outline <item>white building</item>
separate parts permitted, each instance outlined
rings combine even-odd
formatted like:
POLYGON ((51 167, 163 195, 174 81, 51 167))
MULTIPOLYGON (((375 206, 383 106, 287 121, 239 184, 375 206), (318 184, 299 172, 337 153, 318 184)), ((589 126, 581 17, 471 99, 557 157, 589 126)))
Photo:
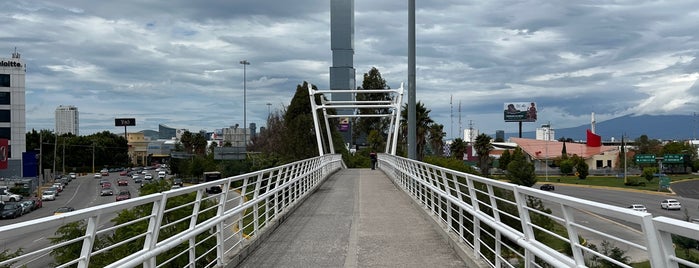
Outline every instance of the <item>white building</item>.
POLYGON ((536 140, 546 140, 551 141, 555 140, 555 131, 551 127, 549 124, 546 124, 541 126, 541 127, 536 129, 536 140))
MULTIPOLYGON (((20 58, 20 53, 14 52, 11 58, 0 58, 0 138, 9 139, 8 162, 8 170, 5 171, 17 176, 21 176, 22 164, 22 155, 26 150, 25 86, 25 82, 26 66, 20 58)), ((0 172, 0 175, 7 176, 4 172, 0 172)))
POLYGON ((468 143, 475 143, 476 139, 477 138, 479 134, 479 129, 469 128, 468 129, 464 129, 464 141, 468 143))
POLYGON ((250 141, 251 135, 250 130, 245 128, 241 128, 236 125, 228 128, 223 128, 222 131, 223 138, 222 136, 223 143, 230 142, 233 147, 245 147, 245 144, 250 141), (247 142, 243 142, 244 139, 247 139, 247 142))
POLYGON ((74 106, 65 106, 61 105, 55 109, 55 131, 57 135, 60 135, 70 133, 77 136, 79 135, 79 115, 78 108, 74 106))

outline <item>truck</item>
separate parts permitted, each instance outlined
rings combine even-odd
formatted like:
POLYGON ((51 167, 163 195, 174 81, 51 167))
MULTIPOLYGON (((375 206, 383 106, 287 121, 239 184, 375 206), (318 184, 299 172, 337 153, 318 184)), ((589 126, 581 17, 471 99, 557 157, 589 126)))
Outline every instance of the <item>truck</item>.
POLYGON ((5 202, 16 202, 22 200, 22 196, 20 195, 14 194, 10 192, 8 188, 0 188, 0 201, 5 202))

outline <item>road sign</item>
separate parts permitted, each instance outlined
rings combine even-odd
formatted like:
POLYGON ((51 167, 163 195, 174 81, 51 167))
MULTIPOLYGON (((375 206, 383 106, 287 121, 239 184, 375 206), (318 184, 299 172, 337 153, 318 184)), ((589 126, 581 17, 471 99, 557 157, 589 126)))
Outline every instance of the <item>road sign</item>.
POLYGON ((665 154, 664 157, 663 163, 671 164, 675 163, 679 164, 683 164, 685 162, 684 159, 685 155, 681 154, 665 154))
POLYGON ((635 162, 638 164, 649 164, 656 163, 656 160, 655 155, 649 154, 637 154, 639 155, 635 155, 635 162))

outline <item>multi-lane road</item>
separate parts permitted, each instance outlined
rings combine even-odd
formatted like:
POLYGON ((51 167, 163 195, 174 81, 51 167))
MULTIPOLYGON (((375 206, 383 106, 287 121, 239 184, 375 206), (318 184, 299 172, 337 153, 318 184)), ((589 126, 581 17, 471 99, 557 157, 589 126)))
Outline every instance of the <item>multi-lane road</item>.
MULTIPOLYGON (((102 177, 109 180, 115 192, 113 196, 100 196, 101 187, 99 178, 95 178, 92 173, 86 176, 81 176, 71 181, 54 201, 43 201, 43 207, 15 219, 0 220, 0 226, 3 226, 15 223, 22 222, 53 215, 55 210, 60 207, 72 207, 77 210, 80 209, 109 203, 116 202, 115 198, 120 189, 128 189, 133 197, 138 196, 140 185, 132 182, 131 178, 125 177, 129 182, 129 186, 117 186, 118 173, 112 173, 108 176, 102 177)), ((11 253, 20 248, 25 252, 31 252, 45 247, 51 244, 48 238, 56 236, 51 229, 27 234, 18 234, 6 240, 0 242, 0 249, 9 249, 11 253)), ((110 219, 106 218, 100 218, 100 224, 110 224, 110 219)), ((40 256, 36 258, 43 258, 47 256, 40 256)))

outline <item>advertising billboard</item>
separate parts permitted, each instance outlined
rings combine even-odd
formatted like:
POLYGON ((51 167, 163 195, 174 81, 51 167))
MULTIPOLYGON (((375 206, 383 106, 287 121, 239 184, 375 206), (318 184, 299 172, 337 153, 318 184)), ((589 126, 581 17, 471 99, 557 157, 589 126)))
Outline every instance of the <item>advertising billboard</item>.
POLYGON ((341 118, 340 121, 339 127, 339 131, 344 132, 350 131, 349 130, 349 125, 350 123, 349 118, 341 118))
POLYGON ((505 122, 536 122, 537 116, 537 107, 535 102, 511 102, 507 103, 504 103, 504 118, 505 122))
POLYGON ((135 118, 116 118, 115 121, 115 126, 134 126, 136 125, 136 121, 135 118))

